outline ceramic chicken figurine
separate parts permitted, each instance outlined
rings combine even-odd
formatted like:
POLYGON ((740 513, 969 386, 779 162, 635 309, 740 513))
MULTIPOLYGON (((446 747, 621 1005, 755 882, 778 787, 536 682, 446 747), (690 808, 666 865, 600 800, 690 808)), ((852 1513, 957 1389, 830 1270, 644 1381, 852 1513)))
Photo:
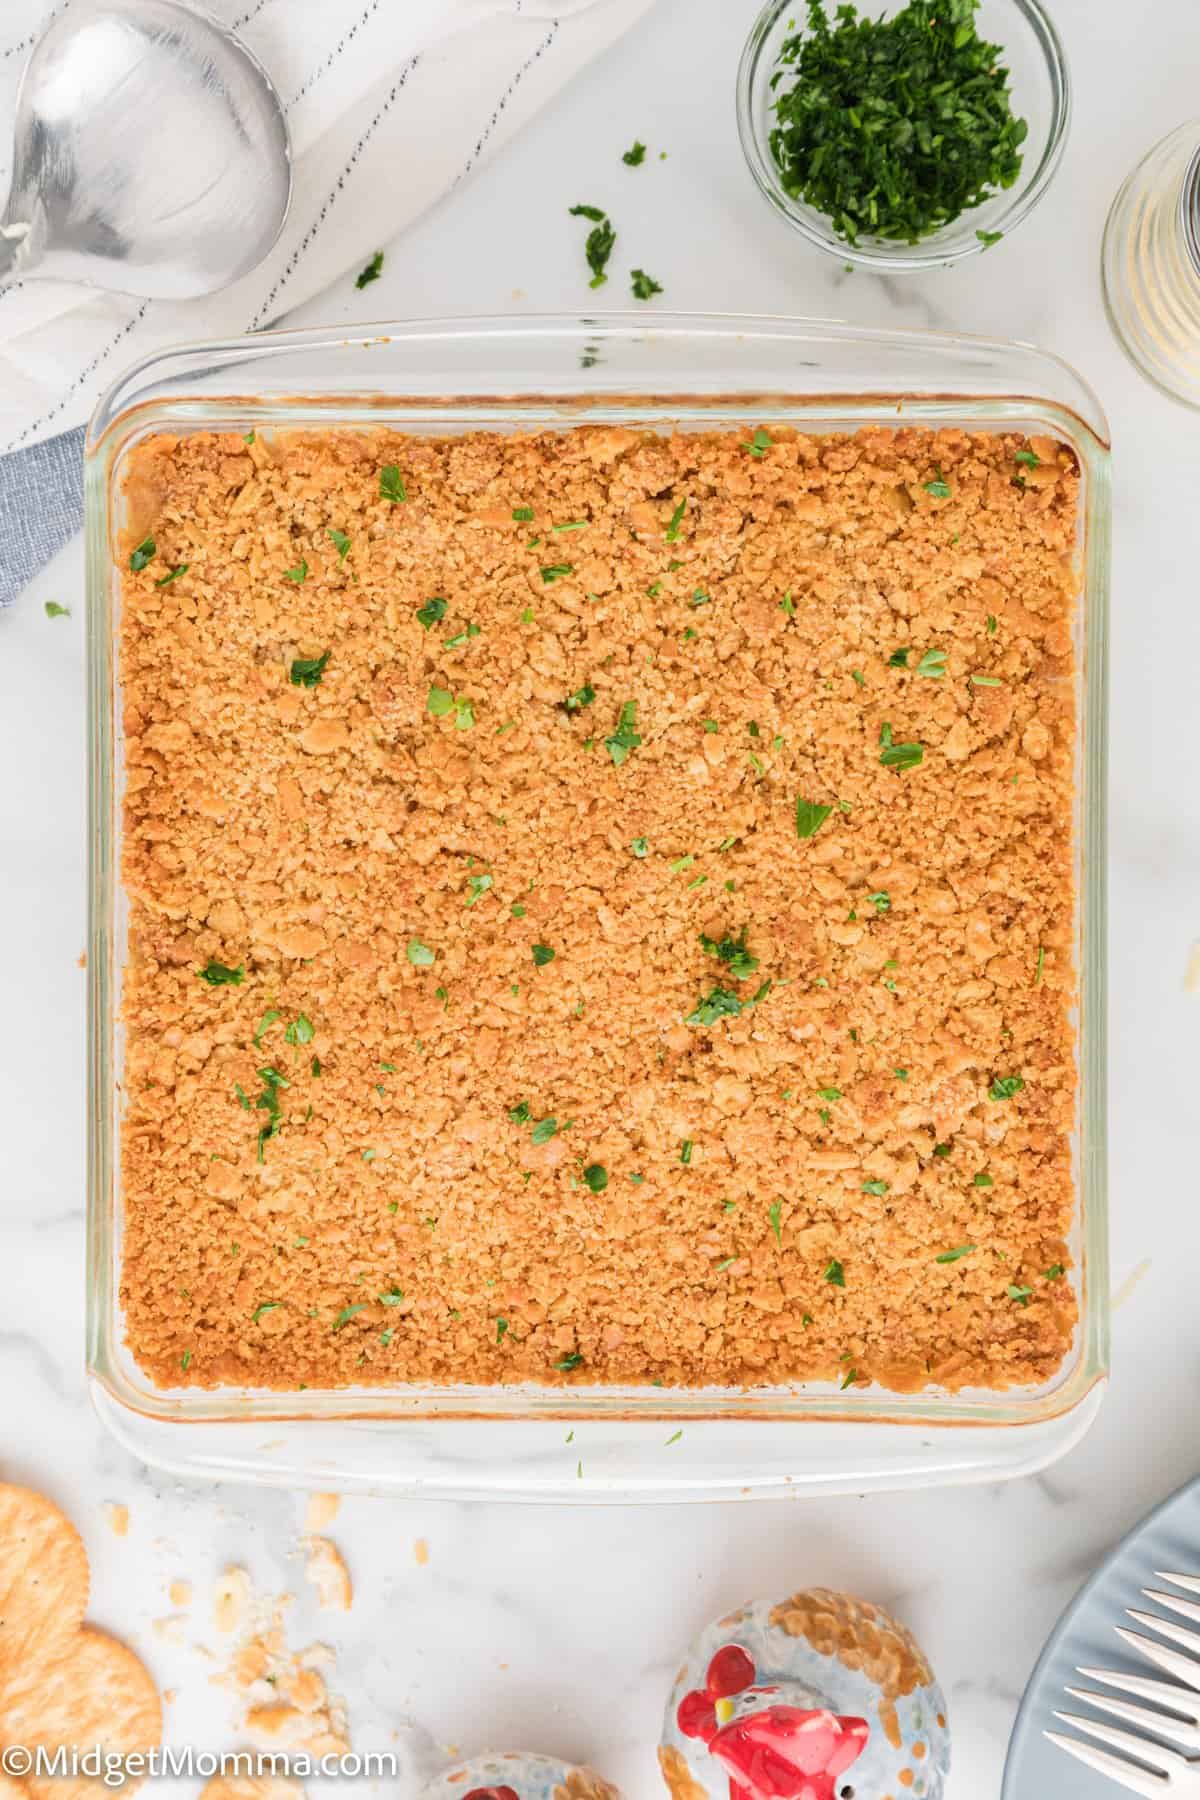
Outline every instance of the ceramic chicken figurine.
POLYGON ((553 1758, 526 1752, 490 1752, 446 1768, 421 1790, 420 1800, 623 1800, 619 1791, 589 1767, 569 1764, 553 1758))
POLYGON ((708 1627, 692 1645, 668 1701, 659 1759, 672 1800, 942 1800, 949 1763, 949 1740, 944 1699, 918 1645, 904 1626, 882 1609, 827 1589, 811 1589, 779 1602, 755 1601, 708 1627))

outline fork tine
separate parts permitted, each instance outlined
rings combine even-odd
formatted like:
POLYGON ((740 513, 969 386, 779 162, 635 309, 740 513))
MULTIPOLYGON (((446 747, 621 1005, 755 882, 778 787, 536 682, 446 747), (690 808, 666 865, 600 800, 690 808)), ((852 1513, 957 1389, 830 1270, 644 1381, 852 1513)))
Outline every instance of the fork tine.
POLYGON ((1154 1710, 1102 1694, 1068 1685, 1065 1690, 1067 1694, 1146 1732, 1170 1739, 1188 1749, 1200 1749, 1200 1732, 1195 1725, 1173 1718, 1154 1710))
POLYGON ((1154 1570, 1155 1575, 1161 1580, 1169 1581, 1186 1590, 1200 1594, 1200 1577, 1189 1575, 1158 1570, 1154 1570))
MULTIPOLYGON (((1140 1624, 1151 1628, 1196 1658, 1200 1660, 1200 1635, 1170 1621, 1161 1619, 1153 1614, 1133 1609, 1125 1609, 1128 1616, 1140 1624)), ((1200 1668, 1196 1672, 1200 1676, 1200 1668)))
POLYGON ((1200 1691, 1200 1667, 1192 1659, 1172 1650, 1122 1626, 1118 1626, 1114 1628, 1119 1637, 1148 1660, 1192 1689, 1200 1691))
POLYGON ((1181 1715, 1190 1722, 1200 1727, 1200 1704, 1191 1691, 1171 1683, 1161 1682, 1152 1678, 1120 1672, 1080 1666, 1076 1672, 1087 1678, 1138 1696, 1181 1715))
POLYGON ((1165 1774, 1177 1778, 1189 1769, 1188 1762, 1174 1751, 1148 1741, 1141 1737, 1104 1724, 1084 1716, 1055 1711, 1053 1716, 1071 1727, 1160 1770, 1165 1774))
POLYGON ((1166 1608, 1174 1611, 1195 1623, 1200 1623, 1200 1604, 1160 1590, 1143 1589, 1142 1593, 1148 1599, 1166 1608))
POLYGON ((1122 1759, 1091 1747, 1059 1733, 1047 1730, 1043 1734, 1048 1740, 1093 1770, 1122 1785, 1145 1800, 1160 1800, 1161 1796, 1169 1793, 1169 1778, 1151 1774, 1133 1766, 1122 1759))

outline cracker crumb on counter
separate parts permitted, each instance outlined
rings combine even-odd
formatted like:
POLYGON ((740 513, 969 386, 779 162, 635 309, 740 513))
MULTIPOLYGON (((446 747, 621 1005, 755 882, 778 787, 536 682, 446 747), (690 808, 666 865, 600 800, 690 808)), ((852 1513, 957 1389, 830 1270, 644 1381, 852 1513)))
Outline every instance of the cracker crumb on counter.
POLYGON ((123 879, 129 897, 121 1293, 133 1355, 160 1385, 309 1387, 455 1381, 754 1385, 817 1379, 902 1390, 1043 1383, 1061 1364, 1076 1321, 1068 1258, 1075 1112, 1074 666, 1079 470, 1068 447, 1015 433, 875 427, 822 437, 754 419, 741 431, 654 432, 615 425, 430 439, 386 430, 150 436, 129 459, 120 653, 125 759, 123 879))

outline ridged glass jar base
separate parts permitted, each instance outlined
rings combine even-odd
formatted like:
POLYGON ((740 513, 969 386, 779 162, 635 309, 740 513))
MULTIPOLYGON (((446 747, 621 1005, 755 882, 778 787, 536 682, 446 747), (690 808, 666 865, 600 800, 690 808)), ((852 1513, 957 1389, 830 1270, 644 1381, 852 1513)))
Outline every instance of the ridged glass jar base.
POLYGON ((1200 121, 1192 121, 1174 131, 1156 145, 1130 175, 1116 196, 1106 224, 1102 255, 1104 300, 1114 332, 1137 367, 1170 396, 1200 408, 1200 258, 1196 254, 1200 216, 1200 121))

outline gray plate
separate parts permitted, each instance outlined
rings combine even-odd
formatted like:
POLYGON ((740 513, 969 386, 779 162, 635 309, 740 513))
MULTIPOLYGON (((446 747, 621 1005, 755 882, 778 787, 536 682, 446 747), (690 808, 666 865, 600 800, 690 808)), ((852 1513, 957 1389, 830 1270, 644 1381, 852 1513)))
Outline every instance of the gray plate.
POLYGON ((1165 1585, 1155 1580, 1155 1570, 1200 1574, 1200 1477, 1184 1486, 1144 1519, 1120 1543, 1072 1601, 1056 1625, 1027 1685, 1007 1755, 1001 1800, 1115 1800, 1126 1790, 1083 1766, 1043 1738, 1044 1729, 1057 1727, 1052 1715, 1056 1707, 1081 1713, 1088 1709, 1064 1696, 1066 1684, 1082 1685, 1076 1667, 1083 1665, 1154 1675, 1152 1666, 1133 1655, 1115 1634, 1114 1626, 1126 1623, 1124 1609, 1135 1605, 1154 1611, 1141 1595, 1142 1587, 1165 1585))

